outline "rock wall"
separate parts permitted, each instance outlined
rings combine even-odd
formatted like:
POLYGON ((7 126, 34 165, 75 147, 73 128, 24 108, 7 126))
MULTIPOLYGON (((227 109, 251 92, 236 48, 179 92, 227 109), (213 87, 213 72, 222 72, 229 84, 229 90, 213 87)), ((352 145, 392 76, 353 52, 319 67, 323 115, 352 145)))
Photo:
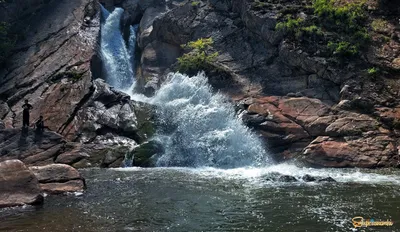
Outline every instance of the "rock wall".
POLYGON ((394 6, 393 11, 385 11, 375 5, 371 5, 370 21, 381 18, 388 19, 387 30, 371 32, 373 42, 362 57, 340 66, 332 62, 332 59, 319 55, 321 47, 317 44, 308 47, 295 43, 281 31, 274 30, 281 12, 288 11, 307 18, 307 1, 268 1, 267 8, 261 10, 255 7, 256 3, 250 0, 210 0, 197 2, 185 1, 166 9, 148 8, 145 12, 141 22, 139 46, 142 50, 141 68, 142 90, 145 94, 152 94, 163 81, 164 73, 173 70, 177 58, 184 53, 180 45, 202 38, 212 37, 214 42, 213 51, 220 52, 214 65, 224 74, 208 72, 210 83, 217 89, 227 94, 236 103, 245 123, 258 133, 278 160, 296 158, 310 165, 330 167, 366 167, 370 168, 396 166, 400 165, 398 128, 397 123, 400 119, 397 114, 399 89, 400 85, 397 62, 400 30, 393 15, 399 5, 394 6), (366 75, 366 69, 378 65, 385 70, 377 79, 366 75), (390 41, 382 42, 381 36, 391 37, 390 41))
POLYGON ((97 160, 94 162, 83 162, 89 166, 95 165, 105 167, 112 164, 117 166, 116 160, 121 164, 124 153, 119 152, 115 160, 105 160, 104 152, 112 147, 130 148, 146 140, 152 133, 150 120, 151 116, 151 107, 131 101, 128 96, 116 91, 101 80, 101 62, 97 53, 99 41, 100 23, 99 4, 96 0, 57 1, 59 0, 35 1, 15 1, 11 3, 0 3, 7 12, 1 19, 19 28, 19 39, 4 68, 0 70, 0 118, 6 130, 1 131, 1 135, 4 139, 0 160, 22 157, 24 163, 42 165, 56 162, 72 165, 77 162, 82 161, 79 166, 83 167, 82 160, 97 160), (35 132, 29 131, 25 135, 15 128, 22 127, 22 105, 27 98, 33 107, 31 114, 31 127, 41 114, 48 130, 41 139, 43 143, 37 143, 35 132))
MULTIPOLYGON (((126 10, 121 23, 125 32, 130 24, 140 24, 138 44, 141 52, 138 90, 151 96, 163 81, 166 73, 174 70, 177 58, 183 54, 182 44, 204 37, 212 37, 214 41, 213 51, 218 51, 219 55, 214 65, 220 72, 208 72, 210 83, 218 90, 227 94, 238 107, 245 123, 256 131, 279 160, 297 158, 311 165, 333 167, 386 167, 399 165, 399 81, 400 32, 396 16, 400 10, 398 4, 392 2, 389 10, 380 6, 370 5, 371 13, 368 20, 384 18, 388 21, 386 29, 372 31, 372 44, 361 58, 339 66, 330 59, 321 55, 321 47, 317 44, 306 46, 297 44, 275 27, 282 11, 289 11, 302 17, 308 17, 306 0, 269 1, 266 8, 255 7, 254 0, 226 0, 190 1, 100 0, 107 8, 122 7, 126 10), (377 78, 366 75, 366 69, 376 64, 384 70, 377 78)), ((20 128, 23 99, 30 99, 33 106, 32 121, 43 115, 50 130, 59 134, 63 137, 58 144, 63 149, 48 157, 49 161, 79 166, 118 166, 129 147, 146 141, 152 134, 152 107, 130 101, 127 96, 114 90, 97 78, 101 77, 101 63, 96 53, 100 27, 98 8, 96 0, 31 0, 0 4, 7 11, 0 18, 19 26, 21 35, 16 47, 5 68, 0 71, 0 116, 6 128, 20 128), (118 152, 109 150, 114 146, 122 148, 118 152)), ((49 152, 47 148, 37 154, 49 152)), ((22 150, 15 153, 26 155, 22 150)))

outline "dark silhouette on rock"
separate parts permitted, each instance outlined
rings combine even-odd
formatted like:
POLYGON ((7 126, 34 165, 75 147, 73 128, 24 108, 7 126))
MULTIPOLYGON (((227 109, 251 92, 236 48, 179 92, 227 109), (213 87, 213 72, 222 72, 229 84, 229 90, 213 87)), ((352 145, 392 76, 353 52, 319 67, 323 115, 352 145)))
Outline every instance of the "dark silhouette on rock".
POLYGON ((43 133, 43 132, 45 128, 44 123, 43 116, 40 116, 38 120, 35 123, 35 128, 37 133, 43 133))
POLYGON ((30 115, 30 110, 33 108, 31 104, 30 105, 28 100, 25 100, 25 104, 23 106, 22 104, 23 112, 23 128, 28 127, 29 127, 30 115))

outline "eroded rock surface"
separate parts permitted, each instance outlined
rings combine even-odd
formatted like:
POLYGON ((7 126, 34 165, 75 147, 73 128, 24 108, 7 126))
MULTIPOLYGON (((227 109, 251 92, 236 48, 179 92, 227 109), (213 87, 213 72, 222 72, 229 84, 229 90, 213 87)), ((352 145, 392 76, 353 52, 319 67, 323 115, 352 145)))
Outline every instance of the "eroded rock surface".
POLYGON ((55 194, 67 192, 72 192, 83 191, 85 188, 85 182, 78 171, 72 167, 68 165, 62 164, 53 164, 51 165, 30 167, 29 169, 34 173, 40 184, 40 188, 45 192, 55 194))
POLYGON ((154 8, 146 13, 155 17, 144 17, 139 34, 139 46, 142 50, 142 74, 139 81, 145 94, 152 94, 163 81, 164 73, 175 69, 174 57, 184 53, 180 45, 202 38, 212 37, 214 44, 210 52, 218 51, 218 56, 212 66, 225 73, 208 71, 209 81, 216 89, 225 93, 235 102, 244 122, 264 139, 271 153, 279 160, 297 158, 315 166, 340 167, 388 167, 399 166, 398 138, 400 117, 398 113, 399 77, 396 65, 400 42, 396 39, 400 33, 392 15, 396 10, 390 12, 375 5, 369 5, 371 21, 381 17, 387 19, 387 30, 374 30, 370 32, 373 41, 363 57, 338 65, 329 57, 323 55, 323 49, 318 43, 310 46, 295 42, 281 31, 274 29, 283 11, 289 11, 297 17, 309 17, 309 10, 306 6, 312 3, 305 1, 287 1, 283 4, 279 1, 258 2, 247 0, 232 0, 216 1, 198 1, 196 5, 186 1, 158 12, 154 8), (366 69, 376 65, 386 70, 377 77, 366 76, 366 69), (173 50, 169 56, 162 56, 166 46, 173 50), (157 65, 161 58, 165 61, 157 65), (378 38, 387 37, 386 41, 378 38))
POLYGON ((33 173, 24 164, 24 163, 18 160, 8 160, 0 163, 0 208, 5 207, 20 206, 26 204, 40 204, 43 202, 43 198, 42 193, 38 180, 33 173))

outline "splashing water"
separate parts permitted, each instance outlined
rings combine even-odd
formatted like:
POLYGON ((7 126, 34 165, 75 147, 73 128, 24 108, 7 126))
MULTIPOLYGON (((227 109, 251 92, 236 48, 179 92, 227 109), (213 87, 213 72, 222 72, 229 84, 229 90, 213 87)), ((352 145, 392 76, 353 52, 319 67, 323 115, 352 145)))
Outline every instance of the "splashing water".
POLYGON ((136 34, 138 29, 138 25, 132 26, 130 28, 130 37, 127 46, 121 33, 120 22, 124 10, 120 8, 116 8, 112 13, 109 12, 101 5, 102 16, 101 33, 101 54, 104 66, 104 70, 106 74, 106 82, 119 90, 124 91, 128 89, 134 84, 135 76, 134 68, 135 58, 136 34))
POLYGON ((236 115, 232 105, 222 94, 214 94, 206 76, 202 74, 191 77, 177 73, 170 73, 164 83, 151 99, 132 92, 135 84, 134 66, 135 58, 136 37, 138 26, 131 26, 129 41, 125 43, 120 28, 120 20, 123 13, 123 9, 117 8, 111 13, 102 7, 102 13, 103 21, 101 29, 101 52, 107 76, 108 83, 119 90, 129 94, 133 100, 142 101, 157 106, 157 113, 159 124, 157 133, 154 138, 164 145, 165 152, 157 157, 157 166, 164 167, 198 167, 191 171, 204 175, 226 175, 241 178, 255 178, 275 173, 279 173, 283 175, 292 175, 300 180, 302 176, 307 174, 325 177, 330 176, 340 182, 381 183, 391 183, 400 184, 400 179, 391 176, 363 173, 358 170, 351 170, 344 172, 343 170, 302 168, 292 164, 280 164, 274 165, 258 137, 249 130, 236 115), (222 168, 230 170, 222 170, 217 168, 222 168))
POLYGON ((191 77, 177 73, 170 73, 165 82, 148 103, 158 106, 158 115, 160 123, 159 134, 155 137, 164 145, 165 153, 157 160, 157 166, 179 166, 196 167, 209 166, 227 168, 265 165, 270 162, 261 141, 247 128, 235 114, 233 106, 220 94, 214 94, 205 75, 201 74, 191 77))

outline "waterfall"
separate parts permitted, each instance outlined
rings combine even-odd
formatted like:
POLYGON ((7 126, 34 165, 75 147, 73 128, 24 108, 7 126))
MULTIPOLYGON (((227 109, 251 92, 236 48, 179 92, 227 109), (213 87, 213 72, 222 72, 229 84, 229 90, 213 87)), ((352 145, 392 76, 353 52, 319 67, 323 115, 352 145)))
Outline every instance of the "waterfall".
POLYGON ((157 161, 157 166, 178 166, 201 167, 207 166, 212 167, 231 168, 249 166, 258 166, 265 165, 270 162, 261 141, 247 128, 237 116, 233 107, 223 95, 213 93, 212 88, 208 83, 207 77, 203 74, 191 77, 177 73, 172 73, 168 75, 167 79, 155 95, 149 102, 158 106, 159 131, 155 138, 164 145, 165 153, 160 156, 157 161))
MULTIPOLYGON (((165 152, 157 156, 156 166, 220 167, 227 168, 264 165, 270 162, 261 141, 247 128, 237 116, 232 105, 220 94, 214 94, 204 73, 190 78, 178 73, 171 73, 160 89, 156 93, 154 97, 149 99, 144 98, 138 99, 157 106, 158 131, 154 138, 163 145, 165 152)), ((124 41, 120 26, 120 20, 124 9, 116 8, 111 14, 102 6, 101 45, 101 53, 106 75, 107 82, 114 87, 131 95, 135 80, 135 51, 137 26, 131 26, 130 31, 130 37, 128 43, 124 41)))
POLYGON ((109 12, 101 5, 102 16, 100 49, 107 83, 122 91, 126 91, 134 84, 135 76, 135 59, 136 36, 138 25, 132 26, 130 28, 130 37, 127 45, 122 35, 120 23, 124 10, 120 8, 116 8, 112 13, 109 12))

